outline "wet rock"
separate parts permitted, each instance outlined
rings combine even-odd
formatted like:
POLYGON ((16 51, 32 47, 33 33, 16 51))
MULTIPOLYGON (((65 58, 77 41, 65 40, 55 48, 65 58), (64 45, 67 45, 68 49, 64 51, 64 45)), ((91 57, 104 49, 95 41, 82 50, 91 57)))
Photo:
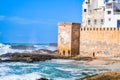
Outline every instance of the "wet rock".
POLYGON ((44 61, 53 59, 57 59, 56 58, 54 55, 46 54, 41 54, 27 53, 11 53, 13 54, 8 53, 8 54, 1 55, 3 56, 6 57, 4 56, 11 57, 7 60, 3 60, 3 62, 27 62, 40 61, 44 61))
POLYGON ((39 78, 41 79, 37 79, 40 80, 49 80, 45 78, 39 78))

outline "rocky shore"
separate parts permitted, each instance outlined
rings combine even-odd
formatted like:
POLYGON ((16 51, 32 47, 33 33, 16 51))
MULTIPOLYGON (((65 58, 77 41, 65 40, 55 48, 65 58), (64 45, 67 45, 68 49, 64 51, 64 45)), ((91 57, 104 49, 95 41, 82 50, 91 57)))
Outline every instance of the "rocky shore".
POLYGON ((88 76, 84 78, 78 79, 75 80, 120 80, 120 72, 105 72, 107 73, 97 74, 99 75, 88 76))
POLYGON ((30 53, 9 53, 1 55, 0 56, 2 58, 6 58, 6 57, 9 59, 3 59, 5 60, 0 59, 0 62, 30 62, 43 61, 54 59, 67 59, 80 60, 90 61, 93 59, 90 57, 70 57, 60 56, 54 53, 55 54, 44 54, 30 53))

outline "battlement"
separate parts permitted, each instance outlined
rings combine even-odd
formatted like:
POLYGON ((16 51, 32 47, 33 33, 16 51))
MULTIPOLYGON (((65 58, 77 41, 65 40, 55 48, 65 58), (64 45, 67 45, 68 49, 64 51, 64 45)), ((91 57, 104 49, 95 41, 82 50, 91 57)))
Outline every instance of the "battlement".
POLYGON ((80 40, 88 40, 95 41, 108 42, 120 44, 120 28, 80 28, 80 40))
POLYGON ((104 28, 100 27, 98 28, 92 27, 88 28, 90 27, 83 27, 85 28, 80 28, 80 31, 120 31, 120 28, 109 27, 107 28, 108 27, 104 28))

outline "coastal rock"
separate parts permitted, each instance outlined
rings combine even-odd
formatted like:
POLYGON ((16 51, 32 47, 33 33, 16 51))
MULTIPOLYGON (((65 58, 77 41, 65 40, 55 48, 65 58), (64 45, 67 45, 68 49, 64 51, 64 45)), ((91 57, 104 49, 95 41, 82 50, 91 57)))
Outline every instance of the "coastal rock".
POLYGON ((58 58, 53 55, 47 54, 42 54, 28 53, 11 53, 13 54, 7 53, 9 54, 5 54, 0 57, 4 57, 2 56, 7 57, 5 56, 10 57, 8 60, 4 60, 1 62, 27 62, 40 61, 44 61, 58 58))
POLYGON ((41 79, 37 79, 40 80, 49 80, 45 78, 39 78, 41 79))
POLYGON ((78 79, 75 80, 120 80, 120 72, 105 72, 107 73, 97 74, 99 75, 88 76, 84 78, 78 79))

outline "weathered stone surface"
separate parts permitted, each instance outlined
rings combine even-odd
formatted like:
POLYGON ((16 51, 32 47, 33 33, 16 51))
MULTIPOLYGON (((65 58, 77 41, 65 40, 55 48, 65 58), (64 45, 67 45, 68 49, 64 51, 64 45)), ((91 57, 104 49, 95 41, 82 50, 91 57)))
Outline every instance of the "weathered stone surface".
POLYGON ((81 29, 77 28, 80 27, 80 24, 66 23, 61 23, 59 24, 58 37, 58 51, 59 55, 66 56, 78 56, 80 54, 81 56, 98 57, 119 57, 120 55, 120 28, 102 28, 98 27, 100 28, 90 27, 90 28, 88 27, 80 28, 81 29), (78 31, 79 30, 81 31, 78 31))
POLYGON ((88 76, 84 78, 78 79, 75 80, 120 80, 120 72, 105 72, 107 73, 97 74, 99 75, 88 76))
POLYGON ((59 23, 58 36, 58 51, 59 55, 66 56, 74 56, 79 55, 79 39, 80 35, 79 37, 80 33, 80 24, 78 23, 59 23))
POLYGON ((119 48, 120 50, 120 45, 113 43, 104 42, 98 41, 83 40, 81 40, 80 43, 80 55, 82 56, 97 57, 120 57, 120 51, 119 48))

